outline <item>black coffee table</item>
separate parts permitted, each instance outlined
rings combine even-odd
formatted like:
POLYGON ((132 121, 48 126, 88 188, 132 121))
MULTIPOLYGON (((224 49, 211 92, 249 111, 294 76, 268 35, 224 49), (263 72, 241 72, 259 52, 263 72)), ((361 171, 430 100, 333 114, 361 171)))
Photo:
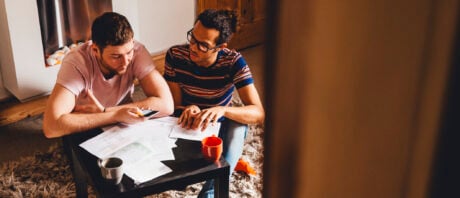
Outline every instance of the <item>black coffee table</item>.
POLYGON ((183 190, 188 185, 196 183, 210 179, 214 179, 215 197, 223 197, 225 198, 229 196, 229 166, 223 157, 216 163, 209 162, 204 159, 201 153, 201 143, 197 141, 193 141, 180 139, 176 141, 177 147, 172 149, 176 159, 162 162, 174 171, 141 184, 136 185, 132 179, 124 175, 122 181, 119 185, 111 185, 106 183, 103 179, 97 163, 98 158, 79 146, 79 144, 101 133, 101 129, 97 129, 89 131, 65 136, 62 138, 65 151, 69 157, 76 187, 77 197, 88 197, 87 187, 89 182, 96 192, 98 197, 140 197, 153 194, 160 193, 167 190, 183 190))

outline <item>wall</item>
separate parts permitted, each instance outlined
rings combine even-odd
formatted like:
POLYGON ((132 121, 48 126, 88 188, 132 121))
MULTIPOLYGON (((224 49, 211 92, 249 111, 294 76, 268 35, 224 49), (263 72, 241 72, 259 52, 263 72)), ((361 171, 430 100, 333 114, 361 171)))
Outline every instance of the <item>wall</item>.
MULTIPOLYGON (((5 99, 11 97, 11 94, 4 88, 1 68, 0 66, 0 101, 5 99)), ((6 19, 6 13, 2 12, 0 12, 0 21, 5 21, 6 19)), ((7 28, 7 24, 5 23, 0 23, 0 29, 5 29, 7 28)), ((1 34, 6 34, 6 32, 4 31, 0 31, 0 39, 6 37, 1 34)), ((2 56, 1 54, 7 53, 2 51, 3 48, 0 48, 0 64, 1 62, 2 56)), ((4 5, 0 3, 0 10, 3 10, 4 5)), ((6 42, 2 40, 0 40, 0 42, 5 44, 6 42)))
MULTIPOLYGON (((1 68, 0 66, 0 101, 5 99, 11 97, 11 94, 4 88, 1 68)), ((0 12, 0 21, 6 21, 6 13, 2 12, 0 12)), ((7 28, 7 24, 5 23, 0 23, 0 29, 5 29, 7 28)), ((4 31, 0 31, 0 39, 4 38, 6 36, 2 35, 7 33, 4 31)), ((3 10, 4 4, 0 2, 0 10, 3 10)), ((5 52, 4 53, 1 47, 0 49, 0 54, 4 54, 5 52)), ((0 55, 0 63, 2 62, 1 59, 2 59, 2 55, 0 55)), ((1 40, 0 41, 1 43, 5 43, 5 41, 1 40)))
POLYGON ((55 75, 57 72, 57 67, 45 68, 44 63, 43 50, 41 42, 41 35, 40 31, 37 7, 35 3, 25 4, 22 2, 11 0, 1 0, 0 3, 1 27, 0 32, 0 38, 2 45, 0 45, 0 56, 3 85, 14 95, 21 100, 45 93, 52 89, 52 81, 55 81, 55 75))
POLYGON ((1 70, 0 72, 0 101, 4 100, 10 97, 11 97, 11 95, 3 86, 3 80, 1 76, 1 70))
POLYGON ((156 1, 146 0, 129 1, 121 0, 113 0, 113 10, 126 16, 132 25, 135 32, 135 38, 143 43, 151 53, 158 53, 163 51, 174 45, 186 42, 186 32, 193 27, 193 25, 195 18, 195 1, 171 0, 154 0, 156 1))
MULTIPOLYGON (((10 52, 2 53, 2 71, 1 71, 3 81, 0 84, 0 99, 11 96, 5 88, 7 82, 25 81, 25 83, 9 83, 8 86, 15 96, 23 100, 31 99, 35 95, 46 94, 50 91, 54 83, 58 68, 41 69, 38 71, 30 72, 31 67, 40 67, 43 62, 41 42, 35 41, 29 42, 26 40, 40 38, 39 26, 37 26, 38 20, 37 11, 32 10, 37 6, 33 3, 25 4, 19 1, 11 0, 0 0, 0 5, 5 9, 0 9, 0 16, 2 29, 0 32, 1 39, 9 38, 14 41, 2 42, 4 46, 12 42, 20 42, 19 46, 10 46, 10 52), (12 57, 25 54, 29 57, 17 60, 12 57), (48 78, 41 80, 36 80, 37 76, 45 76, 48 78), (21 65, 15 69, 10 69, 10 65, 16 65, 21 65), (8 29, 13 30, 14 34, 7 31, 8 29), (11 11, 4 8, 13 8, 11 11), (23 76, 16 76, 17 73, 23 76)), ((135 38, 145 44, 148 50, 152 53, 157 53, 165 50, 169 47, 176 44, 184 43, 186 40, 185 34, 193 25, 195 14, 195 1, 167 0, 152 1, 146 0, 125 1, 123 0, 113 0, 113 10, 126 16, 132 25, 135 32, 135 38)), ((9 48, 3 46, 0 50, 9 48)))
POLYGON ((141 39, 149 50, 153 53, 164 51, 173 45, 184 43, 186 42, 186 32, 192 28, 195 18, 195 1, 191 0, 157 0, 153 1, 149 0, 139 0, 139 25, 139 34, 141 39))

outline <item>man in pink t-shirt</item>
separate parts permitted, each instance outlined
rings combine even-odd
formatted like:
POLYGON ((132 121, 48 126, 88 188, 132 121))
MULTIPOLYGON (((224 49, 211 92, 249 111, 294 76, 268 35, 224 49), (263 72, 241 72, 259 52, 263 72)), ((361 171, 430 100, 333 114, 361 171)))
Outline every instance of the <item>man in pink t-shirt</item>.
POLYGON ((117 13, 107 12, 95 19, 92 25, 92 41, 89 41, 68 53, 62 63, 55 86, 48 100, 44 115, 43 128, 45 136, 49 138, 58 137, 72 133, 80 132, 114 123, 122 123, 131 124, 144 121, 146 118, 138 115, 141 109, 150 109, 159 111, 157 117, 169 115, 173 113, 173 100, 167 84, 162 76, 155 68, 150 55, 144 46, 133 39, 134 34, 130 25, 125 17, 117 13), (133 83, 136 78, 140 84, 147 98, 133 103, 131 97, 134 87, 133 83))

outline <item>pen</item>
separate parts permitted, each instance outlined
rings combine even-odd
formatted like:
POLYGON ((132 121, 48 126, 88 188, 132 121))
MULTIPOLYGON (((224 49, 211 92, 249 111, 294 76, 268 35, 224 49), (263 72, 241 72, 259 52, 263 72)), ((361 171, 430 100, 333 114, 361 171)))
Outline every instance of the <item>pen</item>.
POLYGON ((136 112, 136 113, 139 117, 143 117, 144 116, 140 110, 138 108, 136 112))

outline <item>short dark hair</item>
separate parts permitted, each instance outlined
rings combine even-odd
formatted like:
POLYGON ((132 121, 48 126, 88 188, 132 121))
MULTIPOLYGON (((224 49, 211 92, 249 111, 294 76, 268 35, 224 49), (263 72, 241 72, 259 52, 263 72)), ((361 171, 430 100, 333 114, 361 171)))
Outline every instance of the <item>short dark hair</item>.
POLYGON ((216 44, 219 45, 229 41, 233 33, 235 33, 237 29, 238 21, 238 17, 236 11, 228 10, 222 10, 208 9, 200 13, 196 21, 200 21, 202 25, 207 28, 211 28, 215 29, 219 31, 219 36, 216 41, 216 44))
POLYGON ((125 16, 119 14, 114 12, 105 12, 94 20, 91 29, 91 33, 92 41, 102 50, 108 45, 116 46, 124 44, 131 40, 134 36, 134 33, 132 29, 130 24, 125 16))

